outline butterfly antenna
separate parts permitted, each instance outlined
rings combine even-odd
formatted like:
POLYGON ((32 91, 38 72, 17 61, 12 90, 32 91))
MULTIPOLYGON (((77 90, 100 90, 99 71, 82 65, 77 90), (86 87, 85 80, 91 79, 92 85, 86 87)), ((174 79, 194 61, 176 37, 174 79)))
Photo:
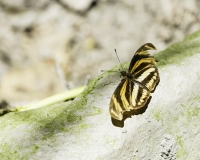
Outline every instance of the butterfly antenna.
POLYGON ((118 71, 106 70, 101 70, 101 72, 107 72, 105 71, 112 72, 118 72, 118 71))
POLYGON ((121 63, 116 50, 115 48, 115 52, 119 62, 121 66, 122 70, 124 70, 121 63))

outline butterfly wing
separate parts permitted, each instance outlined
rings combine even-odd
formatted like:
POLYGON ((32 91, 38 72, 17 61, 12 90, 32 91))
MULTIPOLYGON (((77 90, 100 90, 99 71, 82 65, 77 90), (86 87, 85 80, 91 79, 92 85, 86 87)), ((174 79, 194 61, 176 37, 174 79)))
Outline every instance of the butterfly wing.
POLYGON ((133 84, 130 80, 126 79, 122 79, 121 83, 118 85, 112 96, 110 101, 110 105, 109 109, 111 117, 118 120, 122 120, 123 118, 123 114, 125 111, 129 111, 131 110, 130 105, 131 107, 130 103, 133 85, 131 84, 133 84))
POLYGON ((137 50, 131 61, 129 68, 129 73, 133 74, 135 79, 135 81, 139 82, 139 83, 144 86, 142 87, 147 89, 151 92, 153 92, 159 81, 159 75, 158 70, 156 66, 156 62, 153 56, 150 56, 147 50, 154 50, 156 49, 153 44, 149 43, 146 43, 137 50))
POLYGON ((141 83, 137 84, 139 82, 135 82, 130 79, 122 79, 121 83, 118 85, 111 98, 110 105, 109 109, 111 117, 118 120, 122 120, 123 118, 123 113, 132 110, 134 110, 142 108, 146 103, 148 100, 150 96, 150 92, 142 87, 140 84, 141 83))
POLYGON ((145 43, 147 44, 142 45, 136 52, 133 57, 130 64, 128 71, 130 73, 141 71, 141 69, 144 69, 145 68, 156 64, 156 62, 154 58, 155 57, 150 56, 150 55, 147 50, 156 50, 156 48, 152 45, 154 44, 149 43, 145 43))
POLYGON ((159 82, 160 78, 159 77, 158 68, 157 70, 156 66, 149 66, 151 67, 146 67, 146 68, 134 74, 135 78, 135 81, 141 83, 139 84, 143 85, 143 89, 144 88, 146 87, 150 92, 154 92, 154 91, 156 87, 159 82))
POLYGON ((133 86, 131 97, 131 108, 132 110, 136 110, 141 108, 145 106, 150 96, 150 91, 147 89, 140 83, 136 81, 133 82, 132 80, 133 86))
POLYGON ((153 56, 150 56, 150 55, 147 50, 154 50, 156 49, 154 45, 150 43, 145 43, 147 44, 142 45, 136 52, 131 61, 128 72, 133 75, 134 78, 132 80, 133 84, 132 97, 131 101, 132 107, 132 109, 136 110, 141 108, 144 107, 149 99, 151 92, 153 92, 155 89, 159 81, 159 75, 158 70, 155 65, 156 65, 156 62, 153 56))
POLYGON ((131 78, 127 76, 124 77, 121 82, 117 87, 112 96, 110 103, 110 108, 109 108, 112 118, 119 120, 123 120, 123 113, 127 111, 140 109, 140 108, 144 107, 149 99, 150 95, 150 93, 154 91, 156 86, 159 81, 159 74, 157 69, 155 65, 156 63, 154 57, 150 56, 147 50, 155 50, 156 48, 150 43, 146 43, 138 49, 132 59, 128 70, 128 74, 132 74, 134 78, 131 78))

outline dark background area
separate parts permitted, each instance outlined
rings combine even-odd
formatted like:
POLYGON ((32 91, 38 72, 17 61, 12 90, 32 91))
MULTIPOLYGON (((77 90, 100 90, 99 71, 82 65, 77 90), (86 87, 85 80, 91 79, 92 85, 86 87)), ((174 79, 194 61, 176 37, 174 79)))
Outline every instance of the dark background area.
POLYGON ((107 70, 119 64, 114 51, 115 47, 122 62, 130 61, 133 55, 138 48, 145 43, 149 42, 155 45, 159 52, 174 42, 182 40, 184 36, 194 32, 200 29, 200 0, 192 0, 188 1, 176 0, 170 0, 166 1, 162 0, 148 1, 118 0, 120 1, 108 0, 76 0, 72 1, 68 0, 42 0, 38 1, 32 0, 0 0, 0 98, 5 100, 13 105, 20 105, 35 101, 66 90, 75 88, 84 85, 87 81, 101 74, 101 70, 107 70))

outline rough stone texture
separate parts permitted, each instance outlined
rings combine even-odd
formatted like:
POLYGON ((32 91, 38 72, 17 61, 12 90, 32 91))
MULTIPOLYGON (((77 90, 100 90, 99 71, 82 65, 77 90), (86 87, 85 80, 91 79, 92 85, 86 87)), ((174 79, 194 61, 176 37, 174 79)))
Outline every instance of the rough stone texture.
POLYGON ((68 0, 59 0, 60 3, 65 6, 70 8, 75 11, 84 13, 85 12, 92 6, 92 4, 96 3, 97 0, 81 0, 83 1, 75 0, 72 1, 68 0))
POLYGON ((119 64, 114 52, 114 48, 118 48, 117 49, 121 62, 129 61, 138 47, 147 42, 151 42, 156 46, 158 50, 162 50, 172 43, 183 38, 184 36, 200 29, 200 5, 199 0, 181 1, 183 0, 155 0, 154 2, 142 0, 141 1, 125 0, 113 1, 115 0, 98 0, 100 1, 85 0, 75 4, 72 9, 69 4, 73 1, 61 0, 52 1, 48 0, 42 0, 38 1, 32 0, 0 0, 0 94, 2 98, 9 102, 17 102, 30 101, 44 98, 55 93, 63 91, 66 88, 72 88, 83 85, 87 81, 89 77, 93 78, 100 74, 103 69, 107 70, 112 67, 119 64), (77 10, 82 2, 82 11, 77 10), (64 75, 66 82, 60 81, 64 75), (57 68, 60 68, 59 72, 57 68))
MULTIPOLYGON (((126 119, 122 124, 123 128, 117 127, 112 124, 108 109, 110 98, 115 88, 120 81, 119 73, 113 72, 106 72, 93 80, 80 96, 77 97, 74 101, 66 103, 62 103, 38 109, 17 113, 10 113, 0 118, 0 128, 1 132, 0 137, 0 156, 2 160, 11 159, 53 159, 57 160, 66 159, 92 160, 96 159, 115 160, 122 160, 133 159, 140 160, 147 159, 174 160, 172 159, 183 160, 188 159, 195 160, 200 159, 200 128, 199 124, 200 110, 200 68, 199 64, 200 58, 200 31, 186 37, 183 41, 174 44, 165 50, 155 55, 158 61, 158 67, 161 79, 159 84, 145 113, 126 119)), ((118 67, 112 69, 118 71, 118 67)))
POLYGON ((45 7, 46 5, 50 4, 50 1, 48 0, 41 0, 36 2, 35 0, 0 0, 0 4, 1 4, 3 8, 10 12, 20 12, 27 11, 29 9, 33 10, 36 9, 41 9, 45 7))

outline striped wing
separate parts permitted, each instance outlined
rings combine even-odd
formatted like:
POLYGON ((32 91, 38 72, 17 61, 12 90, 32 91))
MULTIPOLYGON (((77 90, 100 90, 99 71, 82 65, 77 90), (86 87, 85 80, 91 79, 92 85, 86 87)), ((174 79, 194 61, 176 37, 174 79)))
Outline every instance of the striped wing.
POLYGON ((111 98, 109 109, 111 117, 115 119, 122 120, 123 118, 123 114, 127 109, 127 111, 131 109, 129 108, 130 104, 130 93, 129 95, 130 90, 129 87, 132 87, 129 81, 125 79, 122 79, 121 83, 118 85, 111 98))
POLYGON ((147 50, 155 50, 156 48, 150 43, 146 43, 137 50, 132 60, 128 71, 134 75, 135 79, 135 81, 139 82, 151 92, 153 92, 160 79, 159 76, 158 70, 155 65, 156 65, 156 61, 155 61, 154 57, 150 56, 147 50))
POLYGON ((150 43, 146 43, 137 50, 131 61, 128 71, 124 77, 121 82, 117 87, 112 96, 110 103, 110 108, 109 108, 112 118, 119 120, 123 120, 123 113, 127 111, 140 109, 140 108, 144 107, 149 99, 150 95, 155 89, 159 81, 159 75, 158 70, 155 65, 156 63, 154 57, 150 56, 147 50, 155 50, 156 48, 150 43), (128 76, 130 74, 133 76, 128 76))
POLYGON ((145 44, 138 49, 132 59, 128 70, 129 73, 137 73, 137 72, 142 70, 148 67, 154 66, 156 63, 155 59, 153 58, 155 57, 150 56, 147 50, 156 50, 156 48, 152 45, 154 44, 148 43, 145 44))
POLYGON ((158 69, 154 66, 150 66, 152 67, 148 67, 134 74, 135 78, 135 81, 140 83, 140 84, 144 86, 143 88, 145 88, 145 87, 151 92, 153 92, 155 89, 160 79, 159 76, 158 69))
POLYGON ((110 109, 109 107, 111 117, 118 120, 122 120, 123 118, 123 113, 130 110, 142 108, 146 103, 148 100, 150 96, 150 92, 130 79, 122 79, 121 83, 118 86, 114 92, 114 93, 112 96, 110 103, 110 109))

